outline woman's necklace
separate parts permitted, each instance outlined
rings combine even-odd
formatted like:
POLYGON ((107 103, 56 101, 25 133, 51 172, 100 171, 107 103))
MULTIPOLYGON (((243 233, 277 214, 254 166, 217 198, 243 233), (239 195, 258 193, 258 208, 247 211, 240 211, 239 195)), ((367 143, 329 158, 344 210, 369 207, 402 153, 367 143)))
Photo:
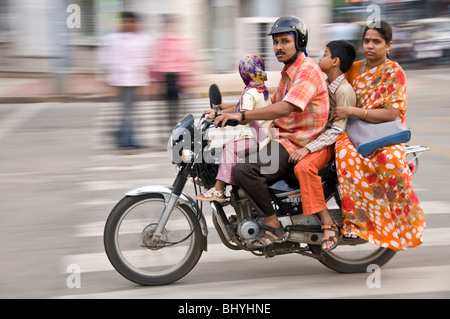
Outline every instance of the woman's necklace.
MULTIPOLYGON (((370 70, 367 66, 367 60, 366 58, 363 62, 361 73, 361 74, 366 72, 370 70)), ((386 58, 384 62, 379 64, 380 65, 384 63, 388 62, 388 58, 386 58)))

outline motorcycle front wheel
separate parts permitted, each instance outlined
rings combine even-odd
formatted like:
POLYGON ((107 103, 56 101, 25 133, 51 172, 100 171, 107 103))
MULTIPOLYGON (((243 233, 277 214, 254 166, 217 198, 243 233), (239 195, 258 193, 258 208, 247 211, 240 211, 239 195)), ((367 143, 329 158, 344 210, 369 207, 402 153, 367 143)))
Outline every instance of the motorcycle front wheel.
POLYGON ((125 196, 113 209, 106 222, 104 232, 104 244, 106 253, 113 267, 124 277, 131 281, 145 286, 169 284, 182 278, 192 270, 202 255, 202 232, 196 215, 187 205, 179 205, 174 208, 158 242, 154 243, 152 239, 153 234, 157 227, 159 218, 165 206, 164 196, 158 194, 148 194, 136 197, 125 196))

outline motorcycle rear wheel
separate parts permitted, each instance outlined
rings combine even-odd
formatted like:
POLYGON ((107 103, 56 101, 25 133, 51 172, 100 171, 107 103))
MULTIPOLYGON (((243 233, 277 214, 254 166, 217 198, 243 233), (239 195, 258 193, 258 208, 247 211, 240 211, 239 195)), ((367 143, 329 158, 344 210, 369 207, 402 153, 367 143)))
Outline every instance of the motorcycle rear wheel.
POLYGON ((106 253, 113 267, 125 278, 138 284, 148 286, 169 284, 180 279, 190 272, 197 263, 202 254, 202 234, 197 217, 193 211, 185 205, 179 205, 174 208, 158 243, 153 243, 151 239, 153 232, 156 228, 160 215, 164 208, 165 202, 163 196, 158 194, 148 194, 136 197, 125 196, 113 209, 106 222, 104 232, 104 245, 106 253))
POLYGON ((369 266, 374 265, 381 267, 387 263, 395 254, 396 252, 387 248, 378 247, 370 243, 365 243, 365 244, 354 246, 346 245, 341 247, 341 249, 336 248, 335 250, 327 252, 323 252, 320 245, 310 245, 310 248, 313 253, 322 257, 317 259, 327 267, 335 271, 342 273, 364 273, 369 271, 369 266), (367 245, 368 250, 362 249, 362 247, 367 245))
MULTIPOLYGON (((323 252, 320 245, 309 245, 311 252, 317 256, 321 256, 318 259, 323 265, 335 271, 342 273, 362 273, 367 272, 370 265, 374 265, 381 267, 387 263, 395 254, 396 252, 388 248, 383 248, 362 240, 358 240, 358 243, 354 245, 350 245, 346 242, 342 242, 342 238, 340 238, 340 243, 333 251, 323 252)), ((327 197, 327 207, 341 209, 341 202, 338 190, 335 187, 327 197)), ((338 216, 333 216, 340 222, 336 217, 338 216)), ((341 219, 343 217, 339 215, 341 219)))

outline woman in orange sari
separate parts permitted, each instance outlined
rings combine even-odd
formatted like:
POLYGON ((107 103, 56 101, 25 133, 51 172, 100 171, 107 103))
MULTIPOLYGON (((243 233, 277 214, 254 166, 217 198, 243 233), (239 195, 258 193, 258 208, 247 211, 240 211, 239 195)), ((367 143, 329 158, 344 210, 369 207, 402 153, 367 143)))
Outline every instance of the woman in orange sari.
MULTIPOLYGON (((344 239, 350 239, 358 236, 372 243, 398 251, 414 247, 422 243, 422 235, 425 228, 425 216, 411 184, 410 171, 405 159, 405 148, 402 143, 378 149, 367 158, 361 157, 344 132, 336 141, 335 148, 338 178, 342 197, 342 205, 344 228, 344 239)), ((355 90, 358 102, 358 107, 345 106, 336 108, 335 113, 336 118, 344 118, 353 115, 369 122, 376 123, 391 121, 399 118, 405 126, 406 104, 406 81, 404 72, 398 64, 388 59, 389 51, 392 41, 392 29, 388 23, 381 21, 380 28, 365 28, 363 35, 363 48, 365 60, 355 62, 345 76, 355 90)))

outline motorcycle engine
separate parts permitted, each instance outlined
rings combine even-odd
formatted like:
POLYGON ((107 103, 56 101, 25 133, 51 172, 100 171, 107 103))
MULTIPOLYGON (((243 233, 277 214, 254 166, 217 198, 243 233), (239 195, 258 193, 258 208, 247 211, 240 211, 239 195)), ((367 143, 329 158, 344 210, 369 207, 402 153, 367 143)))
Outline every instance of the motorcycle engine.
POLYGON ((255 238, 259 232, 261 227, 260 223, 254 220, 245 220, 238 225, 238 235, 244 240, 250 240, 255 238))

